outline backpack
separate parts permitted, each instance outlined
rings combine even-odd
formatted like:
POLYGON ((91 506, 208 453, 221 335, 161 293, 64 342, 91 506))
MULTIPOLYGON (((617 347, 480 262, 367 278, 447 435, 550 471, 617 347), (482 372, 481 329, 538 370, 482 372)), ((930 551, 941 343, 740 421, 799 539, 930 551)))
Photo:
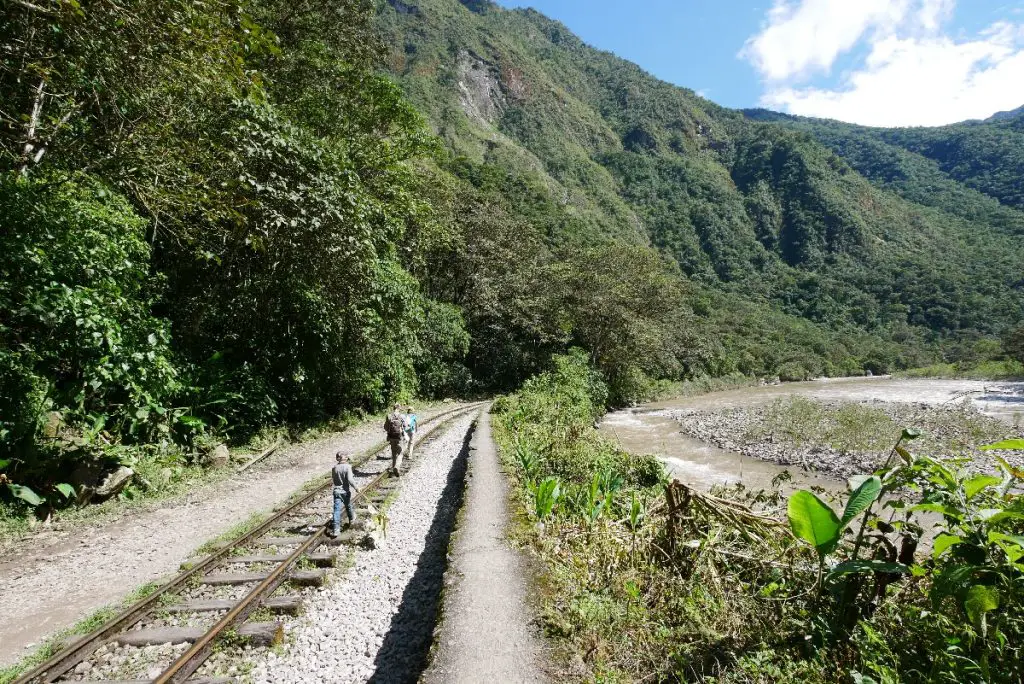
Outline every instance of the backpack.
POLYGON ((395 411, 387 416, 385 423, 385 429, 389 439, 399 439, 402 435, 404 422, 402 416, 395 411))

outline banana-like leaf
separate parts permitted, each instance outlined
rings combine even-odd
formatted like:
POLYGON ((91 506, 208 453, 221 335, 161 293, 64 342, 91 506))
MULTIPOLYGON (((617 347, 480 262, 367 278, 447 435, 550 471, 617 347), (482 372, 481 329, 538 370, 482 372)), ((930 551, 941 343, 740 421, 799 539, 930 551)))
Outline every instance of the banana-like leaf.
POLYGON ((842 526, 834 511, 811 492, 806 490, 799 490, 789 497, 787 511, 791 529, 796 536, 812 544, 820 555, 826 555, 834 550, 840 538, 842 526))
POLYGON ((44 499, 37 494, 34 490, 26 486, 8 483, 7 486, 13 496, 22 500, 32 506, 38 506, 44 503, 44 499))
POLYGON ((872 476, 865 479, 850 496, 840 522, 842 528, 846 527, 852 519, 868 508, 878 497, 881 491, 881 481, 879 477, 872 476))

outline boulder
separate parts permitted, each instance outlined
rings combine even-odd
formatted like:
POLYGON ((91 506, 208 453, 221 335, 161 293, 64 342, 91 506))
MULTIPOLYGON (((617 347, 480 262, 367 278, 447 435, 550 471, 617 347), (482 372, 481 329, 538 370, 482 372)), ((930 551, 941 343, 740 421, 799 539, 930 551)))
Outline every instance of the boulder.
POLYGON ((99 500, 107 499, 116 495, 125 488, 135 475, 133 469, 123 465, 105 478, 96 489, 93 497, 99 500))
POLYGON ((56 439, 60 433, 60 429, 63 424, 63 417, 60 411, 51 411, 46 414, 45 421, 42 430, 42 438, 49 440, 56 439))
POLYGON ((223 444, 219 444, 212 450, 207 453, 204 462, 207 467, 218 468, 224 467, 228 465, 230 461, 230 452, 227 446, 223 444))

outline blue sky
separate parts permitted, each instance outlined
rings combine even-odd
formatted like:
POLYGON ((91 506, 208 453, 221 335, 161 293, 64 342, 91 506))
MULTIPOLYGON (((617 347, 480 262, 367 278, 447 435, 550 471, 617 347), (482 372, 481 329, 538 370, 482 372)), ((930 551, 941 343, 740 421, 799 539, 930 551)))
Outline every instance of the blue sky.
POLYGON ((693 89, 721 104, 732 107, 766 106, 777 110, 876 125, 934 125, 975 118, 1024 105, 1024 0, 632 0, 497 0, 506 7, 530 6, 562 22, 588 43, 635 62, 662 79, 693 89))

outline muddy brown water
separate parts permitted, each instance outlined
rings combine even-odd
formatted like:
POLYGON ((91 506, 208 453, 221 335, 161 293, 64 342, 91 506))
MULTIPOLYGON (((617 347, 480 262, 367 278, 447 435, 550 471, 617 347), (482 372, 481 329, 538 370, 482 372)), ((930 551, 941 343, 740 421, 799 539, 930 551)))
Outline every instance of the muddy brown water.
POLYGON ((714 486, 740 483, 751 489, 771 489, 773 479, 787 469, 793 480, 782 485, 784 493, 816 484, 836 493, 845 490, 845 483, 823 475, 752 458, 714 446, 683 434, 669 412, 676 410, 715 410, 759 405, 788 397, 804 397, 829 401, 871 401, 937 404, 956 401, 969 401, 985 414, 1012 424, 1024 424, 1024 382, 1011 382, 877 377, 833 379, 736 389, 648 404, 607 414, 600 424, 600 430, 617 441, 626 450, 635 453, 653 453, 661 459, 671 476, 686 484, 706 490, 714 486))

